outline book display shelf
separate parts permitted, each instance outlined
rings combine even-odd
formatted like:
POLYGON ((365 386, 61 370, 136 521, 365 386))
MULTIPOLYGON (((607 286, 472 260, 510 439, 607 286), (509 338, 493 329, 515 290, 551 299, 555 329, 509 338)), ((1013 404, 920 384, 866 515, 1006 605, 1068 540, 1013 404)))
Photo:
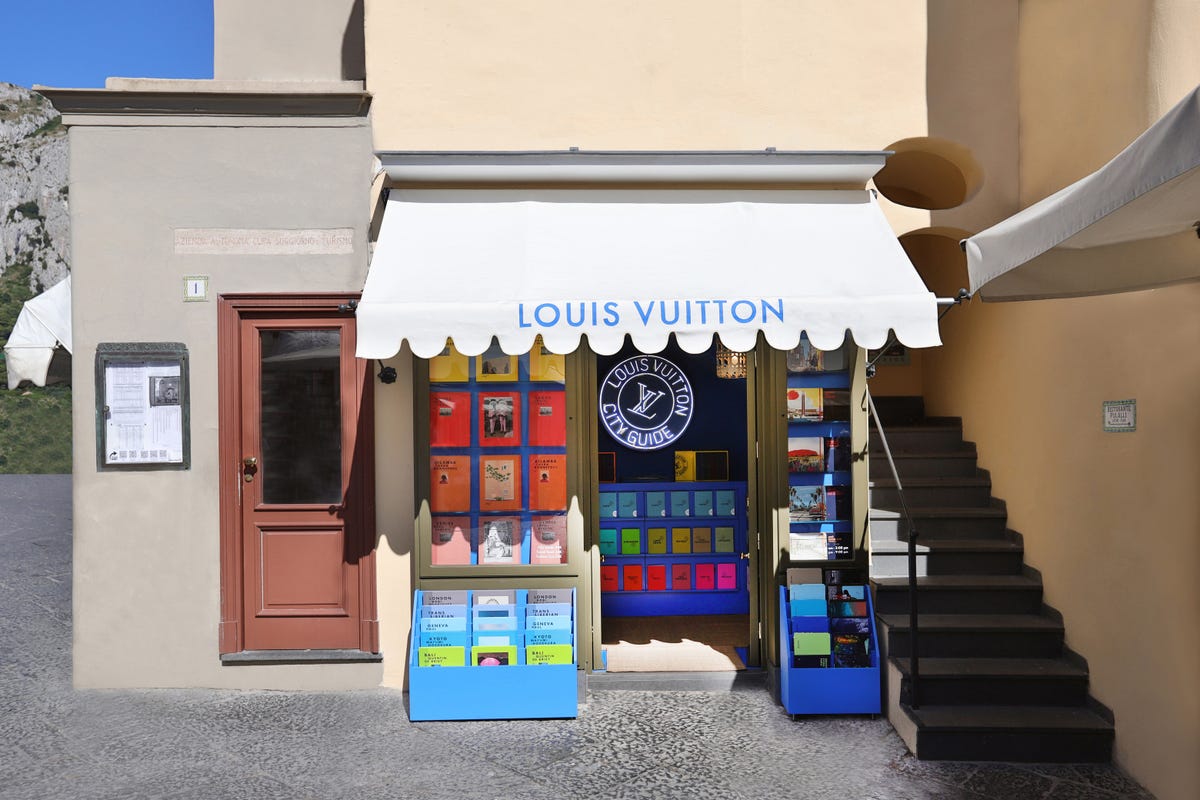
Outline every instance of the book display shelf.
POLYGON ((832 351, 819 351, 802 336, 800 345, 787 353, 786 393, 789 526, 789 557, 791 561, 820 561, 853 559, 853 517, 851 468, 850 359, 845 348, 832 351))
POLYGON ((881 712, 881 678, 877 636, 870 593, 865 585, 827 583, 793 583, 779 588, 780 621, 780 701, 789 714, 876 714, 881 712))
POLYGON ((429 501, 431 516, 428 538, 430 565, 441 566, 565 565, 568 561, 567 522, 567 431, 564 357, 545 351, 538 342, 530 353, 514 357, 504 353, 496 345, 478 357, 466 357, 450 347, 429 361, 429 501))
POLYGON ((414 601, 409 668, 409 719, 414 720, 463 720, 575 718, 578 706, 576 593, 574 589, 511 589, 479 588, 451 590, 417 590, 414 601))
POLYGON ((746 485, 741 482, 676 482, 654 483, 618 483, 601 485, 599 536, 602 614, 616 616, 653 616, 697 614, 748 614, 747 572, 746 485))

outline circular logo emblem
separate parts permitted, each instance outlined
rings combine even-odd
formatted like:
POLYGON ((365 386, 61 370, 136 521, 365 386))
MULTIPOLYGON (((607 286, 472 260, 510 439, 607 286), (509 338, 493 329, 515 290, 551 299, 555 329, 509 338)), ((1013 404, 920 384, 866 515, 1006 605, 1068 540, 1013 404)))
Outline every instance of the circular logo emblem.
POLYGON ((638 355, 617 363, 603 380, 599 392, 599 412, 601 422, 612 437, 623 445, 635 450, 657 450, 672 444, 685 430, 691 419, 694 406, 692 388, 682 370, 673 362, 655 355, 638 355))

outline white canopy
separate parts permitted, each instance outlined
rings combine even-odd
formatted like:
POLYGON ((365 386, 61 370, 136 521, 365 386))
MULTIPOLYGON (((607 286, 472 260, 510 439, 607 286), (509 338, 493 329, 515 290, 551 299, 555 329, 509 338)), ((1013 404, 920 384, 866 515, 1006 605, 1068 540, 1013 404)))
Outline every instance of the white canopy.
POLYGON ((8 388, 15 390, 22 380, 28 380, 39 386, 44 386, 54 349, 60 342, 68 352, 72 352, 70 275, 56 285, 25 303, 15 323, 12 333, 4 347, 6 363, 8 388))
POLYGON ((987 300, 1015 300, 1078 296, 1145 289, 1200 278, 1200 244, 1195 227, 1200 220, 1200 90, 1199 86, 1103 168, 965 241, 971 289, 987 300))
POLYGON ((714 333, 732 350, 752 350, 759 330, 774 348, 791 349, 804 331, 819 349, 840 347, 848 330, 861 347, 882 347, 891 328, 908 347, 938 346, 936 301, 917 275, 872 196, 866 189, 602 188, 472 188, 393 188, 357 314, 359 357, 390 358, 406 339, 415 355, 426 358, 442 352, 449 337, 463 354, 479 355, 496 336, 505 353, 530 351, 537 334, 553 353, 574 351, 585 334, 593 351, 608 355, 620 349, 627 334, 643 352, 660 352, 673 332, 682 349, 698 353, 710 347, 714 333))

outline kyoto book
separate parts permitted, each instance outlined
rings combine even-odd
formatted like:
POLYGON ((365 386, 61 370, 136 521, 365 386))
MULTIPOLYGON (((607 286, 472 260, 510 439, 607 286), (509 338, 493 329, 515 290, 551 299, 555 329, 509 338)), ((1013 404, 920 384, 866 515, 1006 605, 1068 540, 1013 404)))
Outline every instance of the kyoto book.
POLYGON ((471 458, 467 456, 447 456, 435 455, 430 458, 430 509, 435 512, 452 511, 471 511, 471 458))
POLYGON ((805 387, 801 388, 788 388, 786 394, 787 406, 787 417, 789 421, 820 421, 824 418, 823 391, 820 387, 805 387))
POLYGON ((471 394, 467 392, 445 392, 435 391, 430 393, 430 447, 468 447, 471 443, 471 394))
POLYGON ((478 562, 482 564, 520 563, 522 540, 520 519, 516 517, 484 517, 480 519, 478 550, 478 562))
POLYGON ((560 564, 567 563, 567 547, 566 540, 567 530, 566 517, 561 515, 555 516, 533 516, 531 524, 531 564, 560 564))
POLYGON ((431 564, 462 565, 470 563, 471 550, 469 518, 461 517, 433 515, 431 522, 431 564))
POLYGON ((480 511, 520 510, 522 504, 521 491, 521 457, 517 455, 480 456, 480 511))
POLYGON ((563 454, 534 454, 529 456, 529 508, 533 510, 552 511, 566 510, 567 504, 566 470, 568 458, 563 454))
POLYGON ((823 472, 825 467, 824 450, 824 437, 788 437, 788 471, 793 473, 823 472))
POLYGON ((565 392, 561 390, 531 391, 528 396, 527 426, 528 445, 538 447, 565 447, 566 435, 565 392))

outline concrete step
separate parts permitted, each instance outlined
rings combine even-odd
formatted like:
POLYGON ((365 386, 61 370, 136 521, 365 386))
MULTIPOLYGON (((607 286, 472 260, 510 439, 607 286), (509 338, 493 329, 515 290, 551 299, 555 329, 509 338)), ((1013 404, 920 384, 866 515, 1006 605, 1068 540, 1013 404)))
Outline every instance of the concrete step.
MULTIPOLYGON (((920 683, 920 701, 921 705, 1016 705, 1081 706, 1086 704, 1089 679, 1088 670, 1063 658, 924 658, 919 661, 920 683)), ((911 702, 910 662, 906 659, 892 659, 903 677, 901 701, 905 703, 911 702)))
MULTIPOLYGON (((998 506, 972 507, 947 507, 917 506, 910 503, 908 509, 921 541, 936 539, 997 539, 1006 537, 1007 519, 1007 510, 998 506)), ((869 512, 873 540, 907 540, 908 522, 902 519, 899 507, 873 506, 869 512)))
MULTIPOLYGON (((1061 621, 1037 614, 922 614, 918 616, 919 653, 922 657, 941 658, 1057 658, 1063 655, 1064 628, 1061 621)), ((906 658, 910 652, 912 640, 908 614, 876 614, 886 640, 887 654, 893 658, 906 658)))
MULTIPOLYGON (((930 419, 918 424, 899 426, 889 426, 884 428, 884 435, 893 454, 898 453, 921 452, 959 449, 964 444, 961 420, 948 419, 930 419)), ((882 450, 882 440, 874 423, 869 426, 869 451, 882 450)))
MULTIPOLYGON (((1013 614, 1038 613, 1041 609, 1043 591, 1041 581, 1021 574, 1005 575, 969 575, 955 574, 918 578, 918 608, 921 613, 964 613, 968 614, 991 613, 1013 614)), ((904 614, 909 612, 909 591, 907 575, 899 577, 876 578, 872 580, 874 591, 874 606, 877 613, 891 613, 904 614)))
MULTIPOLYGON (((978 473, 971 476, 901 477, 904 499, 910 508, 991 508, 992 501, 990 476, 978 473)), ((871 479, 869 500, 871 507, 883 509, 898 509, 900 505, 900 492, 894 479, 889 477, 871 479)))
MULTIPOLYGON (((918 576, 937 575, 1004 575, 1021 574, 1023 567, 1023 547, 1020 543, 1006 539, 984 540, 922 540, 918 544, 918 576)), ((879 578, 908 577, 907 542, 875 540, 873 530, 871 545, 871 575, 879 578)))
POLYGON ((1103 763, 1111 760, 1114 729, 1110 721, 1086 707, 1002 706, 938 706, 922 704, 919 709, 904 708, 916 724, 917 757, 929 760, 964 760, 1039 763, 1103 763))
MULTIPOLYGON (((977 453, 972 443, 965 443, 961 448, 951 450, 922 452, 893 452, 893 460, 902 481, 910 478, 960 475, 969 476, 977 473, 977 453)), ((869 473, 872 478, 891 478, 891 471, 885 453, 881 449, 869 451, 869 473)))

